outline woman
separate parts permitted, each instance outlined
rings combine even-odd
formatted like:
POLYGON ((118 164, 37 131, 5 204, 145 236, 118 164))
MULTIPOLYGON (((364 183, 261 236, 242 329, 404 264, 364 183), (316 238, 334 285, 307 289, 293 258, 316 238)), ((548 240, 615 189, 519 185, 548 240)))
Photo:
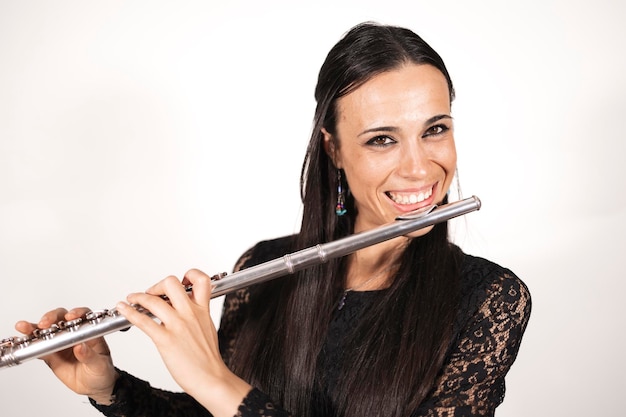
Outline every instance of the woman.
MULTIPOLYGON (((189 296, 177 278, 168 277, 143 293, 130 295, 127 302, 142 305, 163 321, 161 325, 122 302, 116 307, 130 322, 151 336, 171 374, 186 393, 162 392, 114 367, 106 344, 102 338, 44 358, 59 378, 73 390, 89 396, 93 404, 108 416, 231 415, 358 416, 369 414, 395 416, 459 416, 492 415, 504 396, 504 377, 515 359, 530 312, 530 297, 526 286, 510 271, 481 258, 466 255, 448 240, 446 222, 298 272, 296 276, 256 285, 227 296, 218 336, 209 314, 210 278, 198 270, 188 271, 182 284, 194 284, 189 296), (169 297, 171 305, 158 296, 162 293, 169 297)), ((236 268, 245 268, 300 249, 389 223, 400 214, 445 201, 457 167, 451 106, 455 90, 440 55, 408 29, 366 23, 354 27, 332 48, 320 72, 315 94, 317 103, 314 125, 302 172, 301 183, 304 212, 299 234, 257 244, 240 259, 236 268)), ((46 314, 37 326, 44 329, 60 319, 69 320, 85 314, 85 309, 59 310, 46 314)), ((36 326, 22 321, 16 327, 26 334, 36 326)))

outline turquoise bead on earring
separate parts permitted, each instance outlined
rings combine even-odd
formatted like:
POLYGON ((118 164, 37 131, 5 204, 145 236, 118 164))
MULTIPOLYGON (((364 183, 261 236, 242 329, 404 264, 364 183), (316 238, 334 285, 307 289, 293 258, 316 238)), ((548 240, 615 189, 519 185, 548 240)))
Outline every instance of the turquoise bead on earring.
POLYGON ((342 216, 346 214, 347 212, 347 211, 343 205, 344 204, 338 203, 336 207, 336 213, 338 216, 342 216))
POLYGON ((343 190, 341 180, 341 172, 342 171, 338 170, 337 180, 338 184, 337 191, 338 191, 337 198, 336 210, 335 211, 337 215, 338 216, 342 216, 344 215, 348 212, 345 208, 345 203, 343 190))

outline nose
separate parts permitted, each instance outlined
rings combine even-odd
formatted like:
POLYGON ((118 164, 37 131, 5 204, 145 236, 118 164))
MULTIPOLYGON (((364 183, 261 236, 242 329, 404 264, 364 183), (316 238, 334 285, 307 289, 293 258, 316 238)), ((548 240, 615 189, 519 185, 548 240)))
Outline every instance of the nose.
POLYGON ((429 160, 426 150, 419 140, 411 141, 402 147, 398 167, 398 171, 401 176, 410 179, 420 179, 425 177, 427 173, 427 168, 429 160))

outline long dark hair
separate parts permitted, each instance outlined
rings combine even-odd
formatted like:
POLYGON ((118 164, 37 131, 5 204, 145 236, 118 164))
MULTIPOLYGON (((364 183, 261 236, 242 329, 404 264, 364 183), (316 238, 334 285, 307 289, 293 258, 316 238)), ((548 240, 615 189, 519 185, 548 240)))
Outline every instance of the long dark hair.
MULTIPOLYGON (((360 318, 360 324, 350 336, 348 349, 354 353, 342 368, 335 392, 331 393, 339 415, 347 417, 381 413, 392 416, 406 416, 418 407, 431 390, 451 341, 453 324, 458 307, 460 251, 448 241, 447 224, 441 223, 423 237, 412 239, 402 258, 400 269, 381 302, 374 305, 360 318)), ((342 289, 346 266, 345 260, 335 260, 297 273, 297 277, 272 282, 263 286, 257 299, 263 298, 262 304, 252 305, 249 319, 244 325, 231 361, 232 368, 244 378, 263 390, 297 416, 310 416, 317 360, 326 336, 328 325, 342 289)), ((323 147, 322 127, 333 135, 336 127, 336 101, 376 75, 410 63, 433 65, 443 73, 448 82, 451 102, 454 96, 452 83, 441 57, 417 35, 408 29, 371 23, 363 23, 351 29, 330 51, 320 71, 315 96, 317 103, 312 132, 301 174, 301 192, 303 204, 302 225, 292 250, 333 240, 352 233, 356 215, 354 201, 348 192, 346 203, 348 214, 338 217, 334 212, 337 195, 337 171, 323 147)))

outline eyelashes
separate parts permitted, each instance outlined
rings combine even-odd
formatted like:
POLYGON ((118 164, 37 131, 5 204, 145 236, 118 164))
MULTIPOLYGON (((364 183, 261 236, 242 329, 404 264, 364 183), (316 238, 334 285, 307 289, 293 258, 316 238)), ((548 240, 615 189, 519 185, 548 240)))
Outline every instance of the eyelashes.
POLYGON ((449 131, 450 127, 444 124, 438 124, 433 126, 432 126, 424 133, 423 137, 434 136, 443 134, 449 131))
MULTIPOLYGON (((451 127, 446 124, 441 123, 431 126, 423 133, 422 138, 433 138, 444 135, 451 130, 451 127)), ((388 135, 378 135, 373 137, 366 142, 366 145, 376 147, 387 147, 398 142, 392 137, 388 135)))
POLYGON ((394 139, 386 135, 378 135, 367 141, 366 144, 371 146, 378 147, 385 147, 397 142, 394 139))

